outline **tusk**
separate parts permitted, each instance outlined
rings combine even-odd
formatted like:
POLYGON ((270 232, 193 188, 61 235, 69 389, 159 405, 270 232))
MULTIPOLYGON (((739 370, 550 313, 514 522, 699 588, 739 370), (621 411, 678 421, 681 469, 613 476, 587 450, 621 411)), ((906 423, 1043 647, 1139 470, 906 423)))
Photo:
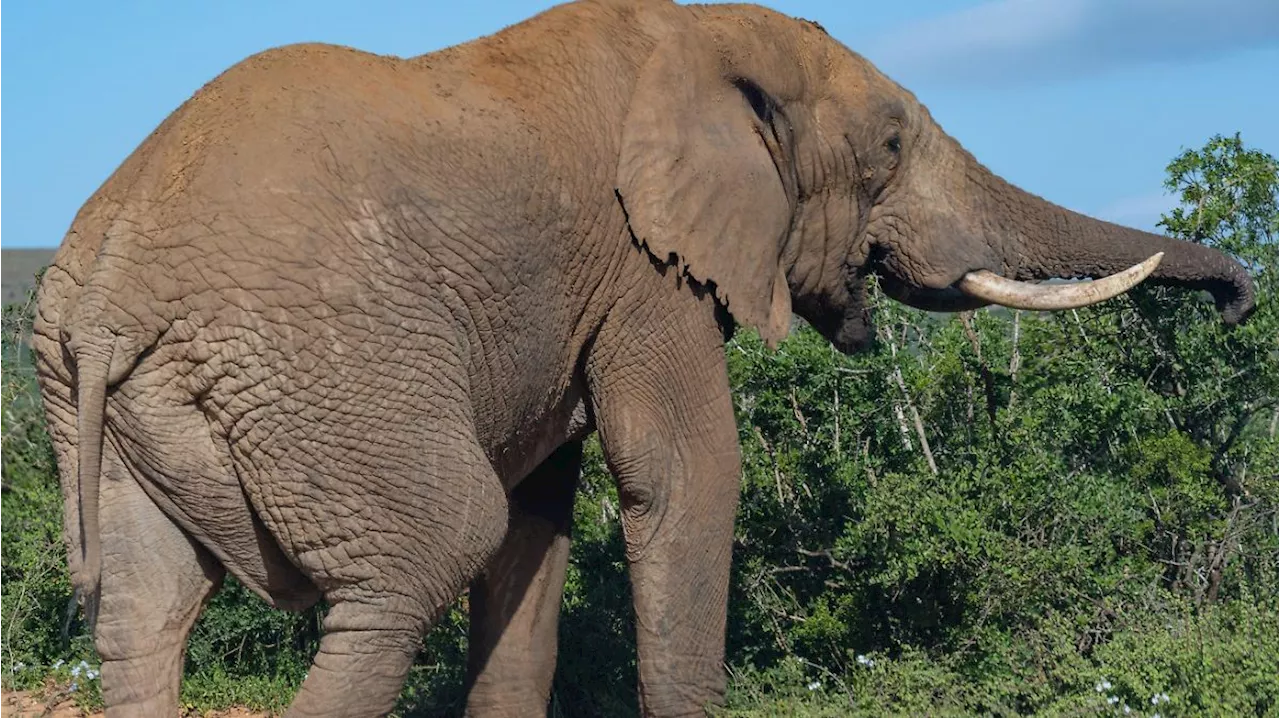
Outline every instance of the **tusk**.
POLYGON ((995 304, 1017 309, 1052 311, 1078 308, 1101 302, 1122 294, 1138 284, 1151 274, 1161 262, 1163 255, 1161 251, 1142 262, 1123 271, 1097 280, 1057 285, 1045 285, 1007 279, 986 270, 968 272, 957 284, 958 289, 971 296, 995 304))

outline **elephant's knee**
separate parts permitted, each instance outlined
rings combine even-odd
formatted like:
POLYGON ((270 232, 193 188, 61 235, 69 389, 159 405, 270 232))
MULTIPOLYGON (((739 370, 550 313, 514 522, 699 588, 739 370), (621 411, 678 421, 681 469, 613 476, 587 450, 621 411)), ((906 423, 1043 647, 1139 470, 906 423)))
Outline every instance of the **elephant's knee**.
POLYGON ((668 534, 680 532, 682 526, 698 525, 725 506, 731 510, 736 501, 741 461, 736 435, 718 438, 709 432, 676 432, 656 430, 635 430, 607 449, 618 486, 627 556, 630 561, 641 560, 652 547, 665 541, 668 534))

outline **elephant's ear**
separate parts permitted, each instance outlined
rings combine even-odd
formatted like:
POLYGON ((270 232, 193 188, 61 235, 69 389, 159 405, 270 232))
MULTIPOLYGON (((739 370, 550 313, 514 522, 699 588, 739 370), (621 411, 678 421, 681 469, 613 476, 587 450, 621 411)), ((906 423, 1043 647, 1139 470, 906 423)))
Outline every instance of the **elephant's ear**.
POLYGON ((755 327, 771 347, 786 336, 790 326, 791 301, 781 257, 796 203, 790 129, 776 99, 756 80, 737 69, 709 32, 688 29, 669 36, 654 50, 641 72, 624 125, 616 185, 635 239, 659 261, 672 262, 695 281, 712 286, 717 298, 738 322, 755 327))

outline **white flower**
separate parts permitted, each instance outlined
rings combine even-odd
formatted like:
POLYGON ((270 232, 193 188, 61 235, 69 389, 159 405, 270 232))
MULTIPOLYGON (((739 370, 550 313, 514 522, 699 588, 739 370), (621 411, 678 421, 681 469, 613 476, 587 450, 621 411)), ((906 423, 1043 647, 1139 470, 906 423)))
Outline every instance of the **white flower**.
POLYGON ((53 664, 52 669, 57 669, 61 667, 64 663, 64 659, 59 659, 53 664))
POLYGON ((809 683, 807 687, 809 691, 815 691, 821 689, 821 683, 818 681, 814 681, 809 683))
POLYGON ((75 691, 78 689, 78 685, 76 682, 72 682, 70 686, 70 691, 75 691))
POLYGON ((95 680, 99 677, 100 673, 98 671, 90 669, 92 670, 87 671, 86 676, 89 680, 95 680))
POLYGON ((81 672, 81 667, 77 665, 71 669, 71 675, 74 677, 79 677, 81 672))
POLYGON ((1108 690, 1112 688, 1112 684, 1107 680, 1105 679, 1100 683, 1104 690, 1108 690))
POLYGON ((1162 718, 1161 714, 1158 712, 1152 714, 1151 718, 1162 718))
POLYGON ((1130 707, 1126 704, 1122 706, 1123 713, 1127 714, 1131 713, 1131 711, 1130 707))
POLYGON ((1119 700, 1118 696, 1110 696, 1107 698, 1107 702, 1112 705, 1116 704, 1119 700))
POLYGON ((864 665, 868 663, 869 659, 864 654, 860 654, 856 656, 856 662, 864 665))

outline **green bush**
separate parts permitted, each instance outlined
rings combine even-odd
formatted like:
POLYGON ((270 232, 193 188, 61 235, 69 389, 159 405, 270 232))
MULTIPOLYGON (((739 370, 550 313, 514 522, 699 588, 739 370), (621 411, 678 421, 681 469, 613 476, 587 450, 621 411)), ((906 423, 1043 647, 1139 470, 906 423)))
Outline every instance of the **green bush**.
MULTIPOLYGON (((1168 185, 1183 201, 1163 222, 1168 233, 1219 247, 1243 260, 1257 279, 1259 309, 1248 325, 1229 331, 1202 295, 1145 286, 1100 307, 1055 314, 987 310, 955 316, 928 315, 876 298, 877 348, 845 358, 805 326, 771 353, 751 333, 742 331, 728 350, 744 459, 742 495, 735 537, 727 656, 731 677, 726 716, 1041 715, 1275 715, 1277 663, 1277 339, 1276 160, 1231 138, 1217 137, 1170 163, 1168 185)), ((71 605, 60 538, 60 500, 51 454, 21 341, 25 317, 19 308, 4 315, 3 674, 9 687, 75 681, 84 701, 95 701, 92 648, 71 605)), ((555 717, 636 715, 633 623, 615 487, 592 440, 575 509, 575 537, 561 621, 561 648, 550 710, 555 717)), ((275 613, 230 580, 201 617, 190 643, 183 696, 190 707, 286 705, 318 643, 321 607, 302 614, 275 613)), ((465 596, 429 636, 401 699, 401 715, 458 715, 463 703, 466 627, 465 596)))
POLYGON ((3 535, 0 545, 0 617, 3 628, 3 662, 6 685, 28 686, 39 682, 60 658, 64 665, 90 657, 92 648, 80 627, 71 594, 62 534, 61 505, 53 450, 45 425, 26 341, 30 328, 31 302, 6 306, 3 315, 3 378, 0 389, 3 399, 0 439, 4 465, 0 477, 0 512, 3 516, 3 535))

